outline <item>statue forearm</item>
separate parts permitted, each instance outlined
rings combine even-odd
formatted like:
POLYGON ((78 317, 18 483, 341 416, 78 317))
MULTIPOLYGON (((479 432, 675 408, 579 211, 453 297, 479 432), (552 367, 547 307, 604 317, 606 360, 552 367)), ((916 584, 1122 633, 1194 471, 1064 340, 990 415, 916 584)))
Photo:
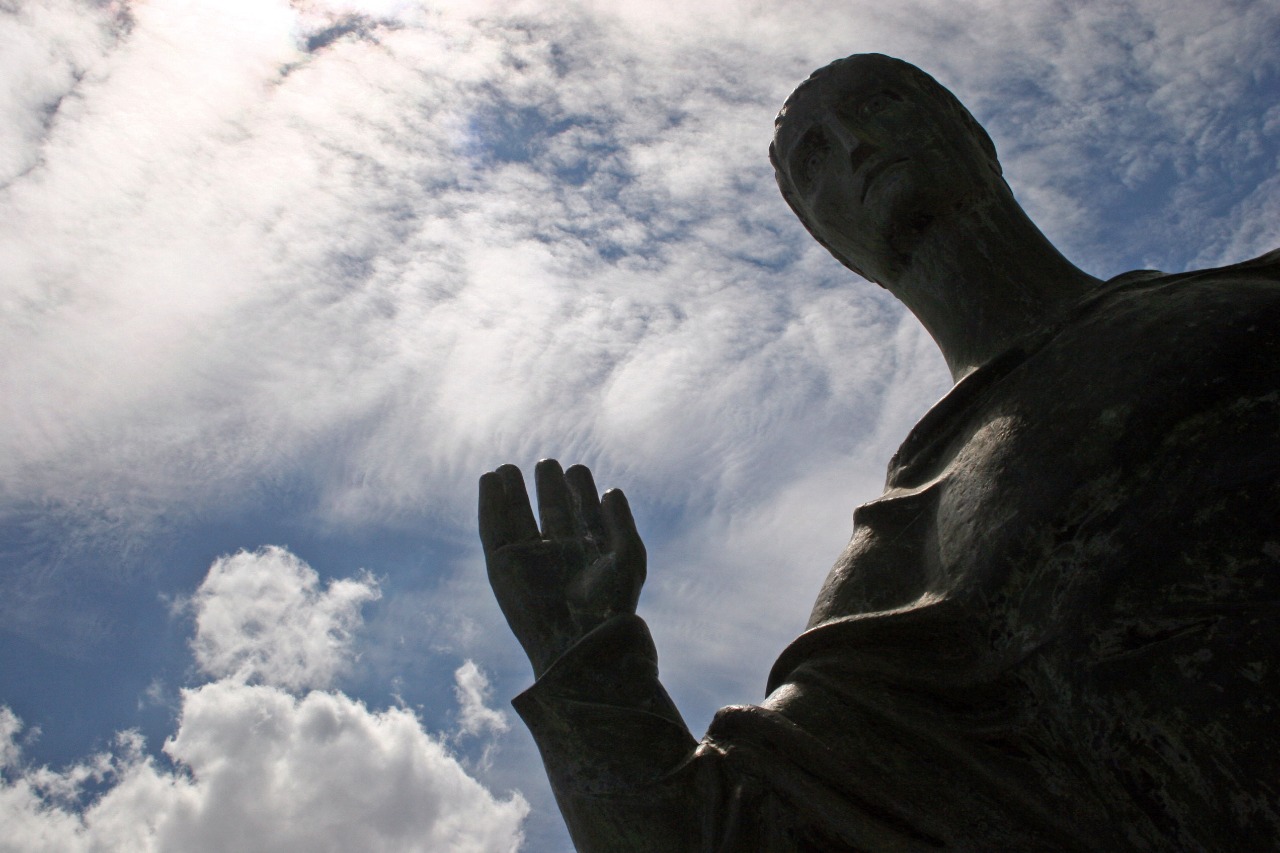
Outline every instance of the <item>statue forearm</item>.
POLYGON ((697 744, 658 679, 656 653, 646 625, 638 616, 616 616, 595 630, 555 662, 532 687, 512 703, 533 734, 541 752, 557 800, 579 851, 641 852, 691 849, 697 823, 691 763, 697 744))
POLYGON ((841 758, 783 714, 765 707, 734 706, 720 710, 702 742, 693 739, 657 678, 656 654, 645 623, 636 616, 619 616, 603 624, 562 657, 513 703, 535 737, 565 822, 579 853, 686 853, 727 849, 740 853, 798 853, 815 849, 843 853, 869 849, 923 853, 937 848, 937 842, 894 817, 893 810, 875 809, 860 777, 848 778, 848 768, 841 758))
POLYGON ((516 466, 504 465, 480 478, 479 525, 490 583, 506 619, 531 660, 537 683, 513 702, 538 744, 557 799, 579 851, 635 853, 691 849, 697 797, 691 795, 689 766, 697 745, 658 679, 656 651, 644 622, 634 613, 646 570, 646 554, 624 495, 616 489, 599 498, 591 473, 580 465, 563 472, 555 460, 542 460, 534 470, 540 520, 535 521, 522 476, 516 466))

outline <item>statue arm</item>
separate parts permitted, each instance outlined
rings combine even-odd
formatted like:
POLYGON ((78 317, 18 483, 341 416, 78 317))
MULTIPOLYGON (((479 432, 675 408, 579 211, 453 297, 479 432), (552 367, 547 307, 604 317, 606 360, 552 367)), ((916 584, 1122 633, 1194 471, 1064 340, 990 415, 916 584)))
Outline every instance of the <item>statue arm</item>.
POLYGON ((700 850, 767 851, 771 853, 889 849, 914 852, 936 849, 935 842, 873 804, 861 778, 850 778, 847 760, 782 713, 769 707, 735 706, 720 710, 701 743, 692 736, 658 678, 657 655, 647 626, 634 612, 645 573, 645 554, 623 493, 614 490, 598 500, 590 473, 579 465, 564 472, 550 460, 538 464, 536 482, 542 530, 535 521, 519 470, 506 465, 480 479, 480 527, 491 584, 502 610, 533 665, 536 683, 512 703, 533 734, 576 848, 583 853, 669 853, 700 850))
POLYGON ((534 471, 540 523, 536 523, 519 469, 508 464, 480 478, 479 522, 490 582, 506 619, 531 661, 537 683, 513 703, 537 741, 558 801, 579 851, 655 851, 689 849, 685 836, 697 824, 688 768, 697 745, 658 679, 656 651, 646 625, 634 612, 646 570, 646 555, 624 495, 615 489, 599 500, 590 472, 580 465, 563 472, 555 460, 543 460, 534 471))
POLYGON ((695 790, 696 742, 659 681, 655 649, 645 622, 635 615, 620 615, 602 624, 559 658, 535 684, 512 702, 536 740, 560 808, 578 850, 634 853, 696 849, 701 798, 695 790))
POLYGON ((695 741, 658 680, 655 649, 644 621, 628 614, 609 620, 575 645, 513 703, 533 735, 576 849, 582 853, 689 853, 714 850, 741 853, 798 853, 817 850, 845 853, 872 849, 922 853, 938 850, 939 841, 914 827, 893 805, 878 804, 846 759, 780 712, 762 706, 731 706, 718 711, 703 741, 695 741))

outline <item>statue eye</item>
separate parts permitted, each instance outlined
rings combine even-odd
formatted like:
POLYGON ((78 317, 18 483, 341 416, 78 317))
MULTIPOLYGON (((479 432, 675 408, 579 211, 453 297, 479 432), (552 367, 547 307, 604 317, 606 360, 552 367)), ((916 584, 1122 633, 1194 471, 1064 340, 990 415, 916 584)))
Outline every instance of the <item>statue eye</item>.
POLYGON ((866 98, 860 106, 859 111, 862 115, 873 115, 884 110, 888 107, 903 100, 899 94, 890 90, 884 90, 866 98))
POLYGON ((791 174, 793 181, 801 191, 807 190, 817 178, 823 167, 831 146, 824 132, 816 127, 810 129, 799 142, 792 157, 791 174))

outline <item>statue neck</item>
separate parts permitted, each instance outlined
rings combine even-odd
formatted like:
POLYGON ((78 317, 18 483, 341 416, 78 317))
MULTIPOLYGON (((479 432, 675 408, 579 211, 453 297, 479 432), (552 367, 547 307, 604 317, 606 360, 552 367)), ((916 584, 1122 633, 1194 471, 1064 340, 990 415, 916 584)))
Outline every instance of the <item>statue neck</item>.
POLYGON ((937 220, 910 250, 904 266, 884 285, 914 313, 939 345, 955 382, 1031 334, 1055 323, 1101 281, 1068 262, 1029 219, 1002 182, 999 192, 959 216, 937 220))

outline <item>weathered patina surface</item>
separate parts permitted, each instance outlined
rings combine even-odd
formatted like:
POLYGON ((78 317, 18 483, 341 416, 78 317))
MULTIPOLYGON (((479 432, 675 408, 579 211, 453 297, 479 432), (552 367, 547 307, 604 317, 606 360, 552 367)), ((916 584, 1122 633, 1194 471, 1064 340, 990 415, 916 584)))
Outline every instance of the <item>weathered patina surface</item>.
POLYGON ((537 682, 514 703, 536 738, 574 842, 582 851, 1271 850, 1280 840, 1280 252, 1225 268, 1173 275, 1142 270, 1101 283, 1070 265, 1017 209, 985 133, 947 92, 912 66, 880 56, 860 56, 823 69, 787 101, 771 151, 784 195, 812 233, 844 263, 894 292, 934 334, 957 384, 915 427, 890 463, 884 496, 858 508, 852 537, 817 598, 808 629, 777 659, 763 704, 723 709, 700 742, 690 734, 658 681, 656 652, 635 607, 645 571, 644 550, 620 491, 599 500, 587 469, 540 462, 536 477, 542 529, 534 520, 518 469, 506 465, 481 479, 480 521, 493 590, 534 665, 537 682))

